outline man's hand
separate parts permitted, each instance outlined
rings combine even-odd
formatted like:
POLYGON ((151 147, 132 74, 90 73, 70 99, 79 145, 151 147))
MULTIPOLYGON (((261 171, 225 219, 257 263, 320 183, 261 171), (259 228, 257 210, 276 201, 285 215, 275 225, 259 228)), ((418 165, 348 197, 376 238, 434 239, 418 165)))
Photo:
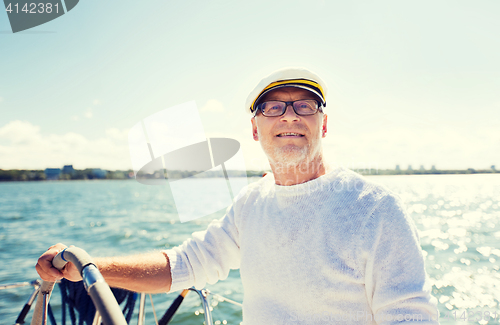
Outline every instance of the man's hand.
POLYGON ((51 246, 45 253, 41 255, 37 262, 36 269, 42 280, 47 281, 54 282, 64 277, 69 280, 74 282, 82 280, 82 278, 79 273, 76 267, 70 262, 66 264, 62 271, 57 270, 52 264, 52 261, 57 254, 61 251, 68 247, 58 242, 58 244, 51 246))
MULTIPOLYGON (((168 292, 171 286, 171 274, 169 261, 167 255, 162 252, 153 252, 131 256, 117 257, 97 258, 93 259, 100 272, 110 287, 116 287, 138 292, 147 292, 151 293, 168 292)), ((52 261, 57 254, 68 246, 59 243, 49 248, 45 253, 41 255, 36 266, 36 270, 43 280, 53 282, 64 277, 69 280, 74 282, 82 280, 82 278, 74 264, 68 262, 61 272, 52 266, 52 261)))

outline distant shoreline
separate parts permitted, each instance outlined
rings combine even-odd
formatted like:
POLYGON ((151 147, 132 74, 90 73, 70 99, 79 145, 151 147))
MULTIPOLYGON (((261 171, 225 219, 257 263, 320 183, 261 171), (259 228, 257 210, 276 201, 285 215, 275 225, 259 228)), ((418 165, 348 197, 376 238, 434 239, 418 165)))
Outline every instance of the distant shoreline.
MULTIPOLYGON (((56 181, 87 180, 118 180, 135 179, 133 170, 128 170, 116 171, 104 170, 103 173, 95 174, 96 169, 74 170, 70 173, 60 173, 56 178, 52 177, 47 177, 44 170, 6 170, 0 169, 0 182, 21 181, 45 181, 49 180, 56 181)), ((493 169, 485 169, 477 170, 470 168, 466 170, 420 170, 364 169, 352 169, 364 176, 377 175, 440 175, 463 174, 493 174, 500 173, 500 171, 493 169)), ((220 173, 210 171, 204 172, 202 176, 199 172, 175 171, 169 171, 168 174, 164 174, 165 178, 176 179, 191 177, 198 178, 210 178, 221 177, 220 173)), ((233 177, 260 177, 269 171, 228 171, 229 175, 233 177)), ((161 178, 161 171, 151 175, 145 175, 145 178, 156 179, 161 178)))

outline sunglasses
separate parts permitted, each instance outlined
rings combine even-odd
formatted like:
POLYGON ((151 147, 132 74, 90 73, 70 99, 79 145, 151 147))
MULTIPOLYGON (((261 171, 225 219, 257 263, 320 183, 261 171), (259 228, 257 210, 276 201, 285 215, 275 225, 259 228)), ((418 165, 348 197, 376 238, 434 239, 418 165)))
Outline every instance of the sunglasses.
POLYGON ((257 105, 254 114, 255 117, 260 110, 263 116, 269 117, 273 117, 282 116, 286 112, 286 108, 291 105, 295 113, 300 116, 315 115, 318 111, 321 111, 322 104, 316 100, 310 99, 305 100, 299 100, 286 102, 280 101, 269 101, 263 102, 257 105))

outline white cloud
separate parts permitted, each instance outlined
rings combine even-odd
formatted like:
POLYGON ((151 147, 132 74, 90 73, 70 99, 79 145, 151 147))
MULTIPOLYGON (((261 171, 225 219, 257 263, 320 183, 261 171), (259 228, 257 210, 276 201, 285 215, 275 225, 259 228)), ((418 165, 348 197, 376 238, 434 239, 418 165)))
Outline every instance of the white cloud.
POLYGON ((95 99, 93 102, 93 104, 94 106, 102 104, 100 103, 102 102, 98 99, 95 99))
POLYGON ((201 108, 201 111, 218 112, 222 112, 224 111, 224 107, 222 103, 219 101, 215 99, 209 99, 205 105, 201 108))
POLYGON ((1 96, 0 98, 0 103, 4 100, 1 96))
POLYGON ((128 134, 130 129, 119 130, 118 128, 110 128, 105 131, 106 135, 110 138, 114 140, 127 140, 128 138, 128 134))
MULTIPOLYGON (((89 119, 93 117, 93 112, 92 107, 88 107, 83 113, 83 117, 87 118, 89 119)), ((78 115, 74 115, 69 118, 73 121, 77 121, 80 120, 80 116, 78 115)), ((94 103, 94 105, 100 104, 101 103, 97 100, 95 100, 94 103)))
POLYGON ((9 140, 13 144, 19 144, 30 143, 35 142, 39 140, 40 134, 39 136, 40 127, 32 125, 31 123, 17 120, 9 123, 0 129, 0 139, 9 140))
POLYGON ((84 114, 85 117, 90 119, 91 117, 92 119, 93 115, 92 108, 87 108, 87 109, 84 114))
POLYGON ((120 169, 130 169, 131 165, 126 134, 128 130, 109 129, 105 131, 105 136, 94 140, 90 140, 80 134, 71 132, 64 134, 53 134, 45 135, 41 133, 40 127, 24 121, 13 121, 0 128, 0 169, 43 169, 49 167, 61 167, 65 164, 73 164, 75 168, 81 169, 85 168, 96 167, 113 170, 120 169))

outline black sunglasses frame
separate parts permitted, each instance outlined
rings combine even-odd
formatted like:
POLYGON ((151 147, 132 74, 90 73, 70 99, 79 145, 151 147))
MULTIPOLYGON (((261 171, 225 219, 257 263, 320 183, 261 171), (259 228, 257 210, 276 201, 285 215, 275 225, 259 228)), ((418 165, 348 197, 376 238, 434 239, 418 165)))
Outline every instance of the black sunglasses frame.
POLYGON ((313 99, 300 99, 302 100, 288 101, 283 101, 273 100, 273 101, 285 103, 286 104, 281 114, 279 115, 269 116, 265 115, 262 109, 262 105, 268 101, 260 103, 256 106, 256 108, 254 112, 254 117, 257 115, 258 111, 261 111, 262 115, 266 117, 278 117, 283 116, 286 112, 288 106, 292 106, 292 108, 297 116, 310 116, 316 114, 319 110, 319 112, 323 112, 322 109, 323 104, 317 100, 313 99), (314 113, 310 114, 299 114, 296 110, 293 104, 296 102, 300 101, 304 101, 305 100, 312 100, 316 102, 318 106, 317 110, 314 113))

